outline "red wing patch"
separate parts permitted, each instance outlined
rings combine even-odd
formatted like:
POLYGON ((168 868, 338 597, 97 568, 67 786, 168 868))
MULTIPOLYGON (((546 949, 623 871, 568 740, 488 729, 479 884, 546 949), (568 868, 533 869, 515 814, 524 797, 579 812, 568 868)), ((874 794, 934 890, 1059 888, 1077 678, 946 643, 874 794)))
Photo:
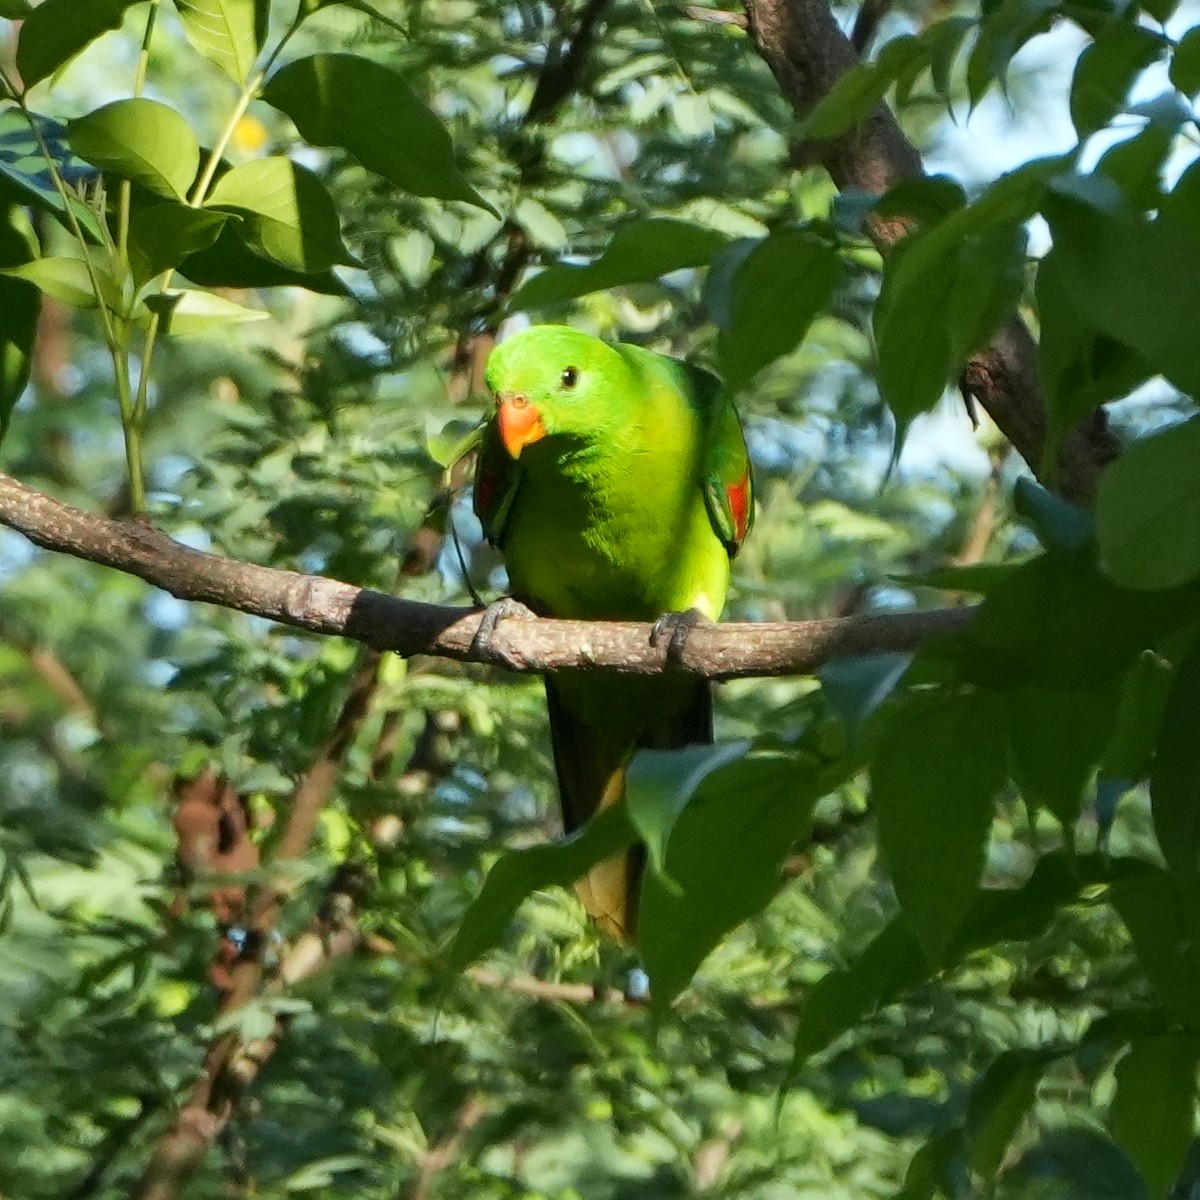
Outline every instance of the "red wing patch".
POLYGON ((475 505, 477 512, 484 512, 491 506, 497 495, 499 487, 499 480, 494 473, 479 472, 475 482, 475 505))
POLYGON ((748 530, 749 518, 749 474, 747 473, 738 484, 726 485, 726 495, 733 520, 735 540, 739 543, 743 541, 748 530))

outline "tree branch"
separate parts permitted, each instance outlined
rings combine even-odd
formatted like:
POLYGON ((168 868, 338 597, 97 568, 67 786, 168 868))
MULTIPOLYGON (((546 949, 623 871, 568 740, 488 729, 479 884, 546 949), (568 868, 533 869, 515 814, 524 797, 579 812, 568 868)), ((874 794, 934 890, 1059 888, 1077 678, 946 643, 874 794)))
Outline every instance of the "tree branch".
POLYGON ((971 609, 866 615, 795 622, 698 625, 690 634, 678 662, 668 662, 666 645, 652 646, 648 623, 550 620, 502 622, 489 658, 472 646, 481 618, 476 610, 404 600, 327 578, 260 566, 187 548, 160 531, 139 523, 118 521, 73 508, 0 473, 0 523, 19 531, 42 548, 63 552, 134 575, 184 600, 208 602, 320 634, 342 636, 407 657, 423 653, 462 661, 488 662, 518 672, 607 669, 632 674, 658 674, 672 668, 714 679, 807 674, 832 658, 888 651, 910 651, 932 637, 962 630, 971 620, 971 609))
MULTIPOLYGON (((1049 479, 1043 473, 1047 428, 1045 404, 1038 377, 1035 342, 1016 316, 964 368, 962 386, 979 401, 1040 479, 1075 501, 1091 503, 1102 468, 1117 455, 1118 447, 1101 408, 1092 413, 1068 435, 1049 479)), ((800 118, 804 117, 844 73, 860 62, 858 54, 836 22, 826 0, 745 0, 751 38, 800 118)), ((923 175, 921 160, 888 108, 882 102, 854 131, 812 144, 813 155, 828 171, 837 186, 882 194, 897 183, 923 175)), ((906 220, 875 221, 870 234, 885 252, 911 228, 906 220)))

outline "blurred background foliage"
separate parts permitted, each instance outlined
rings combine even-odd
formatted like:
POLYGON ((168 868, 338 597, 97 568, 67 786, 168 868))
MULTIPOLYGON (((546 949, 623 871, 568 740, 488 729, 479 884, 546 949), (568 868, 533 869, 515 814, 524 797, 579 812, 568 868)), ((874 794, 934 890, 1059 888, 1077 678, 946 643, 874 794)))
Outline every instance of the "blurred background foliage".
MULTIPOLYGON (((540 892, 524 904, 500 946, 462 978, 447 977, 444 948, 498 853, 556 836, 557 822, 539 682, 437 660, 375 662, 356 648, 173 597, 0 531, 0 1195, 11 1198, 128 1196, 189 1093, 219 1024, 222 954, 241 936, 219 889, 258 880, 258 862, 188 864, 179 819, 189 783, 228 780, 240 838, 271 854, 303 777, 344 722, 351 683, 373 672, 368 710, 352 725, 309 851, 295 864, 268 966, 312 930, 356 929, 354 950, 294 985, 266 991, 237 1018, 246 1040, 279 1039, 184 1191, 191 1196, 647 1198, 1098 1197, 1165 1196, 1191 1139, 1196 1049, 1176 1035, 1099 884, 1036 904, 1034 863, 1110 853, 1158 861, 1144 789, 1091 792, 1072 833, 1007 785, 987 841, 983 885, 1022 896, 1024 922, 995 926, 936 975, 889 976, 830 999, 829 1036, 797 1056, 798 1015, 818 981, 854 971, 896 926, 897 902, 879 853, 861 772, 816 805, 813 837, 787 857, 777 898, 723 941, 669 1012, 651 1012, 637 952, 603 941, 565 890, 540 892)), ((404 193, 343 151, 304 145, 280 111, 256 100, 232 131, 230 164, 291 153, 327 184, 355 263, 307 287, 226 286, 219 293, 270 317, 160 344, 150 382, 143 438, 149 514, 188 545, 435 601, 469 601, 457 555, 444 535, 451 515, 475 586, 490 599, 504 588, 498 561, 443 481, 450 445, 484 412, 480 368, 511 296, 539 265, 593 259, 637 219, 677 217, 737 240, 840 216, 827 177, 796 153, 797 121, 740 27, 684 5, 495 3, 490 0, 383 0, 313 7, 288 55, 340 49, 395 68, 446 123, 464 176, 493 209, 404 193)), ((762 508, 736 571, 729 618, 773 620, 912 609, 945 598, 911 579, 941 567, 1023 561, 1036 551, 1034 521, 1013 511, 1012 486, 1024 471, 993 428, 950 395, 915 425, 891 474, 893 424, 877 389, 870 325, 880 260, 862 245, 800 346, 775 361, 741 392, 762 508)), ((0 453, 6 472, 77 505, 125 516, 131 505, 111 368, 95 316, 48 298, 41 308, 31 376, 0 453)), ((1059 24, 1031 42, 968 121, 964 64, 949 76, 955 120, 931 88, 917 87, 898 108, 906 131, 932 164, 974 187, 1016 162, 1073 144, 1064 89, 1085 37, 1059 24)), ((712 314, 729 282, 689 268, 545 305, 535 314, 713 364, 719 356, 712 314)), ((746 680, 718 689, 718 736, 795 738, 834 707, 854 721, 899 664, 832 665, 821 680, 746 680)), ((168 3, 150 47, 146 93, 186 114, 204 147, 218 139, 237 89, 193 44, 168 3)), ((147 5, 131 4, 123 22, 31 94, 38 112, 67 121, 130 94, 147 5)), ((951 16, 983 21, 999 6, 903 0, 882 18, 880 44, 951 16)), ((1160 383, 1116 412, 1133 429, 1184 411, 1178 395, 1160 383)), ((1008 2, 1012 51, 1049 22, 1050 6, 1008 2)), ((52 253, 69 235, 35 208, 36 234, 52 253)), ((1200 1173, 1184 1171, 1173 1196, 1200 1194, 1200 1173)), ((193 282, 224 282, 191 263, 193 282)))

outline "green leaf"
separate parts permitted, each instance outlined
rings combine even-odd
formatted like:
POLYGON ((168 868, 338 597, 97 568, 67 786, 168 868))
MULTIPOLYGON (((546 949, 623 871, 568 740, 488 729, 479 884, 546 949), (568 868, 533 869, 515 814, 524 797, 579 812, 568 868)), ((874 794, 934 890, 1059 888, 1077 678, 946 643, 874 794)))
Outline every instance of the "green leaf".
POLYGON ((912 35, 901 35, 883 46, 876 61, 857 65, 842 74, 825 94, 801 124, 800 137, 806 140, 817 140, 839 135, 866 118, 883 98, 888 90, 902 75, 929 63, 929 49, 927 41, 912 35))
POLYGON ((1068 691, 1039 687, 1020 688, 1005 694, 1007 725, 1013 760, 1014 776, 1026 800, 1049 810, 1067 827, 1078 818, 1086 789, 1115 727, 1120 695, 1119 680, 1115 678, 1093 689, 1068 691))
POLYGON ((822 1050, 876 1009, 890 1003, 910 988, 929 978, 929 968, 907 923, 897 919, 884 928, 848 967, 828 972, 803 997, 789 1078, 793 1078, 812 1055, 822 1050))
POLYGON ((933 406, 968 357, 987 342, 1015 306, 1024 286, 1025 236, 1023 225, 1036 210, 1049 179, 1063 168, 1061 158, 1037 160, 1001 178, 972 204, 951 212, 934 226, 906 237, 887 260, 882 290, 873 315, 878 346, 880 387, 903 432, 915 416, 933 406))
POLYGON ((718 344, 720 364, 728 388, 734 393, 746 385, 764 367, 800 344, 815 317, 828 303, 841 272, 841 261, 835 248, 825 239, 802 229, 786 229, 772 234, 743 258, 732 277, 728 323, 721 328, 718 344))
POLYGON ((346 54, 322 54, 301 59, 286 66, 271 76, 261 98, 289 116, 303 137, 316 146, 339 146, 350 152, 367 168, 412 194, 468 202, 495 214, 495 209, 474 190, 456 166, 451 138, 440 120, 411 89, 400 74, 367 58, 346 54))
POLYGON ((42 292, 71 307, 80 308, 96 308, 96 301, 86 265, 80 258, 53 257, 35 259, 27 263, 0 269, 0 273, 10 278, 27 281, 42 292))
MULTIPOLYGON (((25 389, 29 376, 40 305, 40 292, 33 283, 0 275, 0 437, 1 441, 7 430, 13 409, 25 389)), ((6 205, 0 220, 0 267, 20 266, 32 261, 38 250, 36 237, 24 211, 13 205, 6 205)))
POLYGON ((1161 222, 1189 236, 1195 241, 1200 242, 1200 159, 1192 163, 1182 174, 1171 191, 1165 194, 1160 204, 1159 215, 1161 222))
POLYGON ((648 218, 633 221, 618 230, 600 257, 587 266, 560 264, 551 266, 523 284, 509 302, 508 311, 517 311, 560 303, 596 291, 629 284, 654 280, 673 271, 702 266, 728 241, 725 235, 692 223, 671 218, 648 218))
POLYGON ((1015 1050, 1000 1054, 972 1086, 963 1128, 971 1172, 988 1182, 994 1179, 1020 1126, 1033 1106, 1038 1085, 1048 1066, 1058 1055, 1055 1051, 1037 1050, 1015 1050))
POLYGON ((852 737, 857 737, 873 714, 893 692, 911 661, 911 655, 900 653, 880 653, 833 660, 823 665, 817 673, 830 708, 842 721, 852 737))
POLYGON ((499 944, 520 903, 535 891, 552 886, 569 887, 593 866, 631 846, 636 837, 624 805, 616 805, 596 814, 578 833, 557 842, 511 851, 501 856, 489 871, 482 890, 463 916, 448 955, 448 967, 458 973, 485 952, 499 944))
POLYGON ((1200 415, 1181 423, 1138 440, 1102 477, 1097 502, 1097 529, 1103 570, 1110 578, 1127 587, 1153 589, 1171 588, 1200 576, 1200 415))
POLYGON ((1193 314, 1200 309, 1200 244, 1171 224, 1117 216, 1061 192, 1047 197, 1044 210, 1051 227, 1061 280, 1075 307, 1090 326, 1137 350, 1154 369, 1189 394, 1200 395, 1200 358, 1192 351, 1193 314))
POLYGON ((1175 670, 1164 704, 1160 701, 1161 725, 1150 778, 1151 809, 1158 842, 1166 863, 1181 885, 1188 889, 1200 884, 1200 756, 1197 752, 1197 734, 1200 729, 1200 651, 1194 648, 1175 670))
POLYGON ((1114 1138, 1137 1167, 1153 1200, 1164 1200, 1182 1170, 1192 1141, 1195 1122, 1197 1069, 1200 1058, 1200 1037, 1183 1033, 1135 1040, 1115 1069, 1116 1089, 1110 1114, 1110 1124, 1114 1138))
POLYGON ((1174 49, 1169 70, 1170 79, 1173 85, 1186 95, 1192 96, 1200 90, 1200 28, 1192 28, 1182 38, 1174 49))
POLYGON ((193 47, 232 79, 241 84, 246 83, 266 37, 270 4, 270 0, 174 0, 186 34, 193 47))
POLYGON ((167 105, 143 97, 112 102, 68 124, 68 136, 72 151, 104 171, 110 171, 157 194, 183 200, 194 181, 199 167, 200 147, 187 121, 167 105))
POLYGON ((1176 1019, 1192 1029, 1200 1029, 1200 951, 1195 938, 1196 918, 1171 876, 1155 867, 1132 859, 1118 864, 1127 868, 1109 890, 1109 898, 1129 932, 1139 961, 1150 983, 1176 1019))
POLYGON ((667 843, 676 820, 706 778, 714 769, 745 753, 748 744, 743 742, 715 745, 699 745, 670 750, 640 750, 627 768, 625 800, 631 822, 648 851, 651 866, 659 875, 665 877, 665 860, 667 843))
POLYGON ((225 223, 233 218, 230 214, 168 202, 135 209, 131 217, 129 243, 131 264, 138 282, 143 283, 167 270, 177 267, 190 255, 207 248, 216 241, 225 223))
POLYGON ((1076 901, 1082 889, 1108 882, 1108 860, 1101 854, 1084 855, 1062 851, 1041 856, 1028 880, 1016 888, 985 888, 980 891, 951 947, 948 962, 954 963, 979 950, 1008 942, 1027 941, 1041 937, 1063 907, 1076 901))
MULTIPOLYGON (((805 1061, 876 1009, 892 1003, 906 991, 930 978, 932 971, 906 920, 900 918, 887 925, 847 967, 829 972, 812 987, 803 1000, 789 1079, 793 1078, 805 1061)), ((1101 862, 1061 853, 1043 856, 1026 882, 1018 888, 984 889, 979 893, 950 951, 948 965, 979 949, 1007 941, 1027 940, 1040 936, 1062 906, 1074 900, 1083 885, 1099 877, 1101 862)))
POLYGON ((893 187, 874 203, 873 212, 882 219, 907 218, 922 227, 932 225, 966 205, 967 196, 960 184, 946 175, 932 175, 903 181, 893 187))
POLYGON ((1162 35, 1138 25, 1126 22, 1114 21, 1099 32, 1092 44, 1085 49, 1077 63, 1070 92, 1070 114, 1079 137, 1084 138, 1106 125, 1121 109, 1137 76, 1161 55, 1167 44, 1162 35))
POLYGON ((1164 169, 1176 141, 1178 126, 1151 121, 1140 133, 1113 146, 1102 155, 1095 168, 1097 174, 1112 179, 1121 189, 1128 202, 1135 207, 1145 210, 1157 208, 1161 200, 1164 169))
POLYGON ((1100 405, 1126 396, 1155 372, 1136 350, 1092 328, 1082 320, 1063 276, 1058 254, 1052 251, 1039 264, 1036 283, 1036 295, 1040 328, 1039 345, 1039 372, 1045 390, 1049 430, 1044 461, 1055 462, 1062 439, 1075 424, 1100 405))
POLYGON ((17 46, 16 61, 18 70, 26 87, 30 88, 53 73, 105 32, 119 28, 123 21, 126 10, 140 0, 86 0, 85 4, 76 0, 44 0, 23 21, 17 46))
POLYGON ((1021 565, 992 589, 963 637, 969 679, 1003 688, 1040 683, 1063 689, 1091 688, 1113 675, 1126 673, 1139 653, 1166 634, 1193 620, 1200 598, 1198 587, 1142 593, 1119 587, 1101 573, 1088 554, 1049 553, 1021 565))
POLYGON ((308 273, 293 270, 254 252, 247 244, 242 234, 245 222, 229 214, 217 214, 231 217, 221 228, 215 242, 208 248, 191 254, 180 263, 179 271, 189 281, 204 287, 223 288, 258 288, 288 286, 302 287, 317 293, 340 296, 346 295, 346 287, 331 270, 308 273))
POLYGON ((1100 764, 1100 775, 1111 779, 1137 781, 1146 776, 1158 737, 1173 676, 1168 664, 1155 651, 1147 650, 1137 657, 1124 678, 1113 736, 1100 764))
POLYGON ((901 705, 884 728, 871 770, 871 802, 878 824, 880 843, 905 917, 932 965, 939 965, 977 895, 996 794, 1007 776, 1001 710, 993 698, 979 692, 950 698, 918 696, 901 705))
POLYGON ((270 316, 265 310, 249 308, 208 292, 188 290, 181 293, 168 293, 161 297, 156 297, 156 302, 162 303, 168 315, 167 331, 175 337, 202 335, 222 331, 232 325, 262 320, 270 316))
MULTIPOLYGON (((26 119, 17 108, 0 111, 0 186, 18 202, 31 204, 50 213, 68 229, 67 208, 55 185, 48 165, 26 119)), ((94 167, 71 154, 66 141, 66 127, 51 119, 33 113, 32 117, 68 189, 82 187, 95 181, 100 175, 94 167)), ((70 195, 70 210, 87 236, 95 243, 103 242, 104 236, 97 214, 79 198, 70 195)))
POLYGON ((268 157, 232 169, 219 179, 206 203, 206 207, 234 212, 244 219, 240 233, 253 250, 293 270, 305 273, 322 272, 334 265, 354 262, 342 241, 336 209, 324 185, 314 173, 284 157, 268 157))
POLYGON ((1000 582, 1011 574, 1016 567, 1016 563, 992 563, 988 562, 954 566, 913 574, 892 574, 889 578, 905 587, 923 586, 944 590, 967 592, 986 595, 1000 582))
POLYGON ((638 941, 651 982, 654 1007, 664 1009, 688 983, 699 965, 725 934, 766 905, 781 886, 780 868, 794 845, 808 834, 814 802, 839 784, 852 769, 847 761, 828 764, 809 752, 753 751, 738 761, 715 769, 704 777, 670 829, 664 858, 668 885, 658 873, 644 875, 638 908, 638 941))
POLYGON ((406 37, 410 36, 406 27, 365 0, 301 0, 301 9, 305 16, 311 15, 323 9, 339 6, 353 9, 392 29, 406 37))
POLYGON ((1005 91, 1008 68, 1013 57, 1030 39, 1050 28, 1059 0, 1005 0, 998 8, 985 16, 974 48, 968 61, 967 81, 971 107, 975 107, 995 82, 1005 91))
POLYGON ((1136 1169, 1120 1149, 1104 1134, 1085 1126, 1066 1126, 1044 1132, 1015 1165, 1007 1166, 996 1194, 999 1200, 1119 1200, 1150 1200, 1136 1169))
MULTIPOLYGON (((1024 229, 1016 224, 966 234, 948 245, 945 239, 919 241, 886 265, 884 289, 876 308, 874 325, 878 351, 880 389, 903 430, 915 416, 933 407, 972 353, 985 343, 1015 308, 1023 287, 1026 237, 1024 229)), ((927 236, 931 237, 955 219, 950 217, 927 236)))

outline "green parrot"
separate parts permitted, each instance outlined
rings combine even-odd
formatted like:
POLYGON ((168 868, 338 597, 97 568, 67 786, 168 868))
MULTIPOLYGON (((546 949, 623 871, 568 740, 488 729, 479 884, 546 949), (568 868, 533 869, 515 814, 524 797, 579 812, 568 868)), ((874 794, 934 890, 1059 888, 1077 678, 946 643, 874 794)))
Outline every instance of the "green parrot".
MULTIPOLYGON (((485 378, 497 406, 481 432, 473 504, 488 539, 504 553, 513 601, 492 606, 480 634, 486 642, 499 619, 528 607, 540 615, 591 620, 644 620, 677 642, 698 619, 718 620, 726 599, 731 562, 753 523, 753 494, 749 459, 738 415, 715 377, 695 366, 630 345, 612 345, 567 326, 533 326, 501 342, 488 359, 485 378)), ((568 833, 623 796, 626 767, 635 750, 712 742, 712 713, 709 681, 679 674, 641 678, 563 672, 545 679, 554 760, 565 828, 568 833)), ((634 935, 641 853, 632 852, 599 864, 576 885, 585 907, 602 928, 625 941, 634 935)))

